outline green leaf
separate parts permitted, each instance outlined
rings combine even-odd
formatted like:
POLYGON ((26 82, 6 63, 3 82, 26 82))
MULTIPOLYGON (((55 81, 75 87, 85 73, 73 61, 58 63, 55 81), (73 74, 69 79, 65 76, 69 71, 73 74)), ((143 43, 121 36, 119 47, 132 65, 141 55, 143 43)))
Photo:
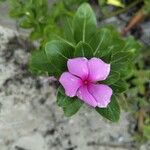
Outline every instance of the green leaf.
POLYGON ((125 66, 120 68, 122 69, 118 70, 120 74, 120 78, 123 78, 121 79, 125 78, 126 79, 132 75, 133 75, 134 71, 133 66, 135 64, 128 63, 127 65, 123 65, 125 66))
POLYGON ((64 28, 63 26, 64 30, 64 35, 66 39, 72 43, 76 42, 74 40, 73 26, 72 23, 72 19, 68 17, 66 17, 66 19, 64 21, 64 28))
POLYGON ((58 106, 62 107, 62 108, 64 112, 65 116, 69 117, 75 114, 80 109, 83 104, 83 102, 76 97, 75 98, 67 97, 65 94, 63 89, 61 88, 63 87, 59 87, 58 89, 57 96, 57 102, 58 106))
POLYGON ((143 136, 148 140, 150 140, 150 122, 149 120, 149 125, 144 125, 143 130, 143 136))
POLYGON ((112 45, 112 52, 115 53, 122 51, 124 50, 122 50, 125 46, 125 42, 118 34, 114 33, 114 31, 111 33, 114 34, 112 42, 113 47, 112 45))
POLYGON ((113 37, 112 33, 109 29, 105 28, 102 28, 92 36, 91 37, 90 41, 89 42, 89 43, 91 46, 92 47, 94 56, 101 57, 108 54, 112 49, 113 48, 112 41, 113 37))
POLYGON ((88 44, 81 41, 82 42, 79 42, 75 48, 75 51, 74 56, 77 57, 82 57, 91 58, 93 55, 92 49, 91 48, 88 44))
POLYGON ((130 36, 123 41, 125 41, 125 45, 123 49, 121 50, 124 51, 129 51, 132 50, 130 51, 136 50, 134 51, 139 52, 139 50, 141 47, 141 43, 140 43, 131 36, 130 36))
POLYGON ((45 47, 45 50, 48 60, 51 64, 51 69, 52 67, 55 71, 55 77, 59 77, 62 73, 63 72, 67 70, 67 63, 68 59, 73 57, 74 52, 74 48, 67 41, 63 40, 64 41, 58 40, 54 40, 52 41, 47 43, 45 47))
POLYGON ((122 80, 118 80, 117 82, 111 85, 112 90, 113 88, 113 93, 121 93, 125 92, 128 88, 128 83, 127 85, 126 81, 122 80))
POLYGON ((49 41, 54 40, 59 38, 56 38, 56 34, 57 36, 62 34, 61 33, 61 32, 57 25, 53 22, 49 22, 51 23, 48 23, 47 27, 46 25, 43 32, 44 32, 43 37, 46 43, 49 41))
POLYGON ((95 33, 96 29, 96 24, 97 26, 96 19, 95 15, 89 4, 85 3, 83 3, 78 9, 73 19, 73 23, 74 35, 74 39, 75 39, 77 43, 81 41, 86 42, 87 42, 93 33, 95 33))
POLYGON ((121 49, 123 49, 125 45, 125 41, 122 39, 120 37, 114 29, 109 26, 105 27, 103 27, 98 30, 93 36, 92 35, 90 41, 89 39, 89 44, 90 44, 93 50, 94 55, 101 58, 107 56, 111 55, 111 53, 115 53, 121 51, 123 50, 121 49))
POLYGON ((150 1, 148 0, 144 0, 144 8, 143 8, 145 15, 149 15, 150 13, 150 1))
POLYGON ((33 22, 31 22, 31 20, 27 18, 23 18, 20 22, 19 26, 20 24, 20 27, 28 29, 28 28, 32 28, 33 26, 33 22))
POLYGON ((108 85, 111 85, 115 83, 119 80, 120 76, 120 73, 116 71, 111 70, 111 71, 107 79, 104 81, 102 82, 108 85))
POLYGON ((116 53, 112 55, 111 61, 112 63, 119 62, 126 62, 132 58, 133 54, 133 53, 129 51, 127 52, 121 52, 123 51, 116 53))
POLYGON ((0 0, 0 3, 5 1, 7 0, 0 0))
POLYGON ((119 120, 120 116, 120 108, 115 96, 112 96, 111 101, 107 107, 108 108, 100 108, 96 107, 96 111, 105 118, 113 122, 117 122, 119 120))
POLYGON ((112 55, 111 60, 112 71, 113 70, 119 71, 120 70, 124 68, 122 67, 127 67, 129 62, 130 64, 132 60, 134 55, 134 51, 122 52, 123 51, 116 53, 112 55))
POLYGON ((107 4, 116 6, 117 7, 124 7, 124 4, 120 1, 122 0, 108 0, 107 3, 107 4))
POLYGON ((47 74, 47 73, 51 74, 51 71, 52 69, 49 62, 48 62, 46 54, 44 50, 36 50, 36 51, 32 53, 29 61, 29 68, 31 72, 38 74, 47 74))
POLYGON ((36 40, 42 37, 41 36, 42 34, 40 33, 42 32, 36 29, 35 31, 35 29, 30 33, 29 38, 32 40, 36 40))
POLYGON ((110 53, 104 56, 100 57, 100 59, 101 59, 106 63, 110 64, 111 62, 111 58, 112 52, 110 52, 110 53))
POLYGON ((10 5, 10 9, 9 14, 10 17, 18 19, 19 18, 24 16, 25 12, 23 5, 23 3, 21 3, 17 0, 13 0, 9 1, 10 5))

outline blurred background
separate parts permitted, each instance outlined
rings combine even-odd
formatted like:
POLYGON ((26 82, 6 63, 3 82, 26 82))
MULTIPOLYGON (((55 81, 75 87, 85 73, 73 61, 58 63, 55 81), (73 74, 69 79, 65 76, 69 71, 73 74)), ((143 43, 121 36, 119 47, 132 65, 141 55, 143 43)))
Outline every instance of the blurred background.
POLYGON ((38 0, 0 0, 0 150, 150 150, 150 1, 148 0, 107 0, 38 0), (129 84, 130 89, 125 94, 120 96, 120 103, 122 110, 119 123, 112 123, 104 119, 87 106, 85 106, 74 116, 70 118, 65 117, 62 110, 56 104, 56 83, 48 80, 48 77, 37 76, 30 73, 28 66, 29 56, 34 49, 37 49, 53 38, 53 32, 61 35, 62 21, 65 16, 72 17, 80 4, 84 2, 89 2, 96 14, 99 26, 112 25, 117 29, 121 36, 126 37, 131 35, 141 43, 142 47, 136 62, 133 75, 127 79, 129 84))

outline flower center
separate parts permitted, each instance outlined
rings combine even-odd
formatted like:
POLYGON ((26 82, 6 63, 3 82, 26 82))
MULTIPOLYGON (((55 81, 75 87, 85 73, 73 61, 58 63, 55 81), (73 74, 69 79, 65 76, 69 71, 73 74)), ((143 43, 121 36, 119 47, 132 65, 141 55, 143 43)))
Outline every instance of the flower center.
POLYGON ((85 85, 86 85, 90 82, 88 80, 84 80, 83 83, 85 85))

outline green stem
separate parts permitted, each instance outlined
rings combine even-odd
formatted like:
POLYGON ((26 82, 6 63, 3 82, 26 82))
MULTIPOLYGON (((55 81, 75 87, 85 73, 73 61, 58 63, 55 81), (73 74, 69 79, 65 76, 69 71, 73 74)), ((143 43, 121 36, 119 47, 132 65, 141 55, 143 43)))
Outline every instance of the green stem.
POLYGON ((106 16, 102 19, 107 19, 112 17, 123 13, 127 11, 139 3, 143 1, 144 0, 138 0, 134 2, 129 5, 123 9, 119 9, 119 10, 107 15, 104 15, 106 16))

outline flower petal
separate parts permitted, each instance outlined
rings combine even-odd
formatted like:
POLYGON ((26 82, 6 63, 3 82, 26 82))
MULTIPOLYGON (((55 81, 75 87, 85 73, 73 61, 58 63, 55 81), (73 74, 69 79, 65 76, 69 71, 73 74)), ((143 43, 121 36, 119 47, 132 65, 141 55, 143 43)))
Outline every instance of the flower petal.
POLYGON ((64 72, 61 76, 59 80, 60 84, 61 83, 65 90, 65 94, 68 96, 72 97, 76 96, 77 91, 78 89, 82 84, 81 79, 73 75, 68 72, 64 72))
POLYGON ((82 79, 84 79, 88 77, 88 72, 89 74, 88 67, 88 60, 85 58, 76 58, 72 59, 69 59, 67 63, 68 68, 69 72, 81 78, 82 79))
POLYGON ((101 59, 97 58, 93 58, 91 59, 90 59, 88 63, 89 69, 89 79, 92 81, 98 81, 105 80, 109 74, 110 72, 110 64, 108 64, 102 61, 101 59))
POLYGON ((107 106, 111 100, 112 93, 112 89, 108 86, 103 84, 90 84, 88 87, 89 92, 91 93, 96 100, 97 102, 98 107, 104 108, 107 107, 107 106))
POLYGON ((87 88, 87 86, 81 86, 78 91, 77 94, 77 96, 87 104, 93 107, 96 107, 97 105, 97 103, 93 96, 90 94, 87 88))

